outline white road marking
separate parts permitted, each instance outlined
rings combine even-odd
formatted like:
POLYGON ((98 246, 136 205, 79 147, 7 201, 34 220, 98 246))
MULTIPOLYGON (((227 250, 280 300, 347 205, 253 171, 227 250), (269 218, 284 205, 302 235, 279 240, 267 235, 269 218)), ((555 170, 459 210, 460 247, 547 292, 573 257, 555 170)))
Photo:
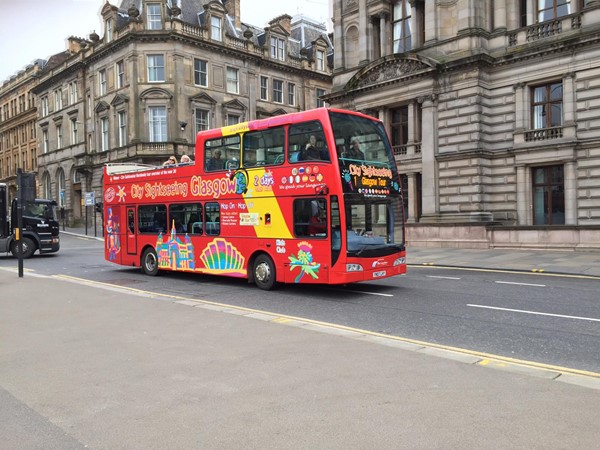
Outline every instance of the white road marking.
POLYGON ((337 289, 345 292, 353 292, 358 293, 371 295, 375 295, 387 297, 391 297, 395 296, 393 294, 389 294, 373 292, 363 291, 356 290, 342 289, 337 289))
POLYGON ((600 322, 600 319, 594 318, 574 316, 547 313, 523 310, 504 308, 488 306, 484 305, 468 304, 466 305, 472 307, 490 309, 503 311, 516 312, 528 314, 548 316, 572 319, 593 321, 600 322))
POLYGON ((457 277, 439 276, 432 276, 428 275, 427 277, 430 278, 444 279, 455 280, 459 280, 462 278, 457 277))
POLYGON ((495 283, 502 284, 518 285, 525 286, 542 287, 546 287, 546 285, 542 284, 537 284, 523 283, 515 282, 499 281, 495 281, 495 283))

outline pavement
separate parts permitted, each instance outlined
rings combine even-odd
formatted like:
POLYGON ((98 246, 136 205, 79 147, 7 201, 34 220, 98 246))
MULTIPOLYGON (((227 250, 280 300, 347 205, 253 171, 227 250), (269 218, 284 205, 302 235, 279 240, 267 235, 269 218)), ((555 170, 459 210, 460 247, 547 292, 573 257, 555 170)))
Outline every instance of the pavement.
MULTIPOLYGON (((61 276, 46 277, 27 272, 19 279, 13 269, 0 272, 0 448, 13 449, 436 449, 470 448, 493 449, 597 448, 600 437, 600 374, 533 364, 417 343, 366 331, 231 306, 193 298, 167 296, 61 276)), ((492 264, 480 251, 429 250, 422 254, 413 250, 412 263, 450 262, 472 266, 479 261, 492 264)), ((523 264, 523 270, 531 270, 532 255, 520 259, 503 251, 493 264, 523 264)), ((547 268, 565 264, 557 259, 547 268)))

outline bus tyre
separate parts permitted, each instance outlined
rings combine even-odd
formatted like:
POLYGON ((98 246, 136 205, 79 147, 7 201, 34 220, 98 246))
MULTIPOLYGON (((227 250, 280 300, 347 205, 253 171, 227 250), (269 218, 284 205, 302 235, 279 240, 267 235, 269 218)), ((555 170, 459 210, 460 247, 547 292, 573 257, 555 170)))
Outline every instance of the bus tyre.
POLYGON ((262 254, 256 257, 253 270, 255 283, 260 289, 266 290, 270 290, 274 287, 276 278, 275 267, 271 258, 268 255, 262 254))
MULTIPOLYGON (((34 254, 36 248, 34 243, 31 239, 27 237, 22 237, 22 247, 23 251, 22 256, 24 259, 29 258, 34 254)), ((14 257, 19 257, 18 245, 19 245, 17 241, 13 241, 11 245, 11 252, 14 257)))
POLYGON ((143 252, 141 264, 142 270, 146 275, 155 276, 158 274, 159 269, 157 256, 155 250, 152 248, 148 248, 143 252))

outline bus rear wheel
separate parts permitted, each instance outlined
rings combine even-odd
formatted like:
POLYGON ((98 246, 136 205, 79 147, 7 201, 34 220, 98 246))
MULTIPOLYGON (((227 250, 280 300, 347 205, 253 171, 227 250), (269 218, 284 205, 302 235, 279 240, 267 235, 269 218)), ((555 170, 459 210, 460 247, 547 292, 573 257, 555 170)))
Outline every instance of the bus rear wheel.
MULTIPOLYGON (((22 237, 22 256, 24 259, 29 258, 34 254, 36 248, 34 243, 31 239, 27 237, 22 237)), ((19 257, 19 250, 18 245, 19 245, 17 241, 13 241, 10 248, 11 252, 14 257, 19 257)))
POLYGON ((141 264, 142 270, 146 275, 155 276, 157 275, 159 270, 157 256, 155 250, 152 248, 148 248, 143 252, 141 264))
POLYGON ((276 278, 275 266, 271 258, 267 255, 261 254, 255 259, 253 271, 255 284, 261 289, 266 290, 270 290, 274 287, 276 278))

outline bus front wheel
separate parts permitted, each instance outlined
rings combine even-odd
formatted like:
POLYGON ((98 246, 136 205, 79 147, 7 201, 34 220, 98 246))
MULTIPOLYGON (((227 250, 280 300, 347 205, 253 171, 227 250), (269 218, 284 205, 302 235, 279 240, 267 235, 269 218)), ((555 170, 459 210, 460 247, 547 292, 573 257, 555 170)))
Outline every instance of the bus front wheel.
POLYGON ((157 275, 159 270, 157 256, 155 250, 152 248, 148 248, 143 252, 141 264, 143 272, 147 275, 153 276, 157 275))
POLYGON ((270 290, 274 287, 276 278, 275 267, 273 262, 271 258, 266 255, 262 254, 257 256, 255 261, 253 270, 254 274, 254 280, 257 286, 261 289, 266 290, 270 290))

